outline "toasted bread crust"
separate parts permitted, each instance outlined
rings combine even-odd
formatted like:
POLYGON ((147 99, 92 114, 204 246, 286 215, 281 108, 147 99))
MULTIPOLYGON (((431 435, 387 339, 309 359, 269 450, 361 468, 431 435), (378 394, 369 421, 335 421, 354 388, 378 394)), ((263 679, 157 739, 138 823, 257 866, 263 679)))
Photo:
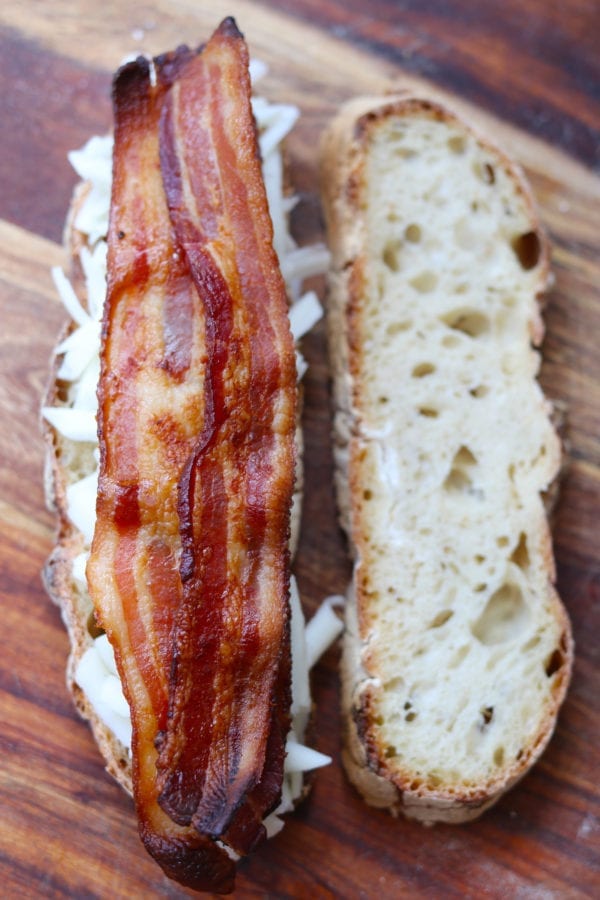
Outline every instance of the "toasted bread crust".
MULTIPOLYGON (((528 285, 536 300, 528 310, 529 339, 534 347, 540 345, 544 329, 541 314, 543 295, 551 279, 549 246, 522 170, 494 145, 444 107, 430 99, 407 96, 356 99, 345 106, 324 135, 321 153, 322 190, 332 262, 329 279, 328 326, 335 412, 334 447, 338 504, 341 523, 348 535, 354 562, 354 579, 347 606, 346 629, 341 667, 344 738, 343 762, 349 777, 368 803, 430 824, 437 821, 456 823, 474 819, 494 803, 527 772, 541 754, 551 736, 569 682, 574 646, 568 619, 554 588, 555 571, 550 535, 543 510, 534 505, 531 548, 545 581, 543 608, 538 614, 556 655, 546 665, 550 687, 537 714, 537 726, 515 758, 508 758, 480 780, 437 773, 433 778, 411 761, 409 752, 397 755, 394 740, 399 730, 384 719, 382 701, 385 679, 390 679, 390 666, 382 664, 383 654, 373 573, 380 568, 363 496, 365 491, 378 497, 377 469, 369 455, 369 392, 364 373, 367 365, 365 297, 369 290, 369 272, 375 265, 369 254, 367 159, 370 141, 379 128, 393 122, 425 119, 441 123, 474 141, 511 186, 512 194, 530 233, 535 236, 535 283, 528 285)), ((561 463, 560 442, 554 433, 547 435, 549 487, 555 482, 561 463)), ((532 404, 540 419, 549 416, 550 405, 541 397, 532 404)), ((412 387, 388 374, 389 391, 409 391, 412 387)), ((410 661, 400 661, 395 674, 398 680, 409 677, 410 661)), ((397 167, 397 180, 405 177, 400 161, 397 167)), ((399 556, 395 566, 405 565, 399 556)))

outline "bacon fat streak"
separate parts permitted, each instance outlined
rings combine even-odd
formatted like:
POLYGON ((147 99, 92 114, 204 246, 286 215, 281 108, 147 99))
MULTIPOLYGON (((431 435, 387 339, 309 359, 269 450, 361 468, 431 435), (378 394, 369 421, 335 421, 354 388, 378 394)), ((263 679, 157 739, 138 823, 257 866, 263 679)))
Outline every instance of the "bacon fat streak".
POLYGON ((119 71, 114 84, 115 135, 108 263, 108 291, 104 315, 99 392, 100 469, 96 527, 87 576, 98 619, 111 641, 131 713, 133 785, 141 836, 148 850, 169 876, 195 889, 228 892, 233 888, 234 864, 223 846, 244 855, 264 837, 263 818, 279 804, 290 703, 289 588, 288 536, 293 485, 296 376, 284 285, 275 254, 251 107, 247 47, 233 20, 227 18, 200 52, 183 48, 150 62, 140 58, 119 71))

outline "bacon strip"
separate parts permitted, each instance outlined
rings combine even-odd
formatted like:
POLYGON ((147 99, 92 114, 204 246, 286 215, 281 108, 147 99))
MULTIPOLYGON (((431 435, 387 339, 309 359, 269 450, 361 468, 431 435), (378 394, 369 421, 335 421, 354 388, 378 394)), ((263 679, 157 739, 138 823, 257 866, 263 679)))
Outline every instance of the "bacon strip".
POLYGON ((173 689, 170 695, 168 732, 159 754, 160 803, 175 819, 216 837, 227 833, 237 852, 245 852, 263 836, 262 818, 276 805, 280 794, 290 698, 289 691, 278 691, 278 683, 289 684, 288 610, 280 603, 288 589, 287 539, 294 458, 295 378, 284 287, 272 245, 272 228, 264 192, 250 102, 247 50, 235 26, 227 26, 186 68, 168 96, 161 118, 161 163, 171 219, 207 312, 207 369, 204 430, 180 486, 179 507, 183 541, 182 574, 184 596, 176 624, 173 689))
POLYGON ((227 892, 233 888, 234 864, 215 838, 244 854, 263 837, 262 818, 279 802, 289 705, 288 565, 287 542, 294 469, 295 367, 283 283, 276 263, 249 99, 246 47, 232 20, 225 20, 200 54, 184 48, 154 61, 156 78, 152 85, 149 64, 141 58, 121 70, 114 85, 115 141, 106 302, 99 393, 100 472, 96 528, 87 576, 98 617, 110 638, 133 720, 132 758, 134 793, 142 840, 170 877, 197 889, 227 892))

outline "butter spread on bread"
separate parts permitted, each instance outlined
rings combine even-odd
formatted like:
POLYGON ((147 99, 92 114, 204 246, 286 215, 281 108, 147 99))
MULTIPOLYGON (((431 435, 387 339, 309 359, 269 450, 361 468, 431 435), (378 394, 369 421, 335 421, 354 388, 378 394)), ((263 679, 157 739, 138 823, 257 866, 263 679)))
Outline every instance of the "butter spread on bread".
POLYGON ((428 822, 461 822, 478 816, 529 770, 549 741, 567 687, 573 658, 570 625, 554 587, 555 569, 544 498, 560 471, 561 445, 551 421, 552 411, 537 382, 542 335, 541 296, 549 281, 549 251, 523 173, 506 155, 445 107, 427 98, 401 96, 357 99, 346 104, 328 129, 322 144, 322 193, 332 260, 329 278, 328 331, 334 383, 336 480, 340 514, 354 558, 353 581, 348 599, 342 668, 345 764, 349 777, 370 804, 428 822))

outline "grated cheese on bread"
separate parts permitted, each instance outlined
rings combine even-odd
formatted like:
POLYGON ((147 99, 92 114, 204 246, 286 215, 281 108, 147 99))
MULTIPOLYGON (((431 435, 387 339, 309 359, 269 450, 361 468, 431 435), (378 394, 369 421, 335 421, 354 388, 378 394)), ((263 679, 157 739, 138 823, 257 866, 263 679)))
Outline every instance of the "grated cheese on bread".
POLYGON ((572 641, 568 618, 554 588, 554 563, 544 495, 556 479, 561 459, 561 444, 550 419, 552 411, 536 380, 542 336, 541 295, 549 281, 549 250, 522 172, 497 148, 444 107, 426 98, 400 97, 355 99, 344 107, 329 128, 322 144, 322 192, 332 260, 329 278, 328 331, 334 384, 336 481, 340 515, 354 557, 353 583, 348 596, 342 670, 345 766, 349 776, 368 803, 427 822, 461 822, 478 816, 529 770, 548 742, 567 688, 572 662, 572 641))

